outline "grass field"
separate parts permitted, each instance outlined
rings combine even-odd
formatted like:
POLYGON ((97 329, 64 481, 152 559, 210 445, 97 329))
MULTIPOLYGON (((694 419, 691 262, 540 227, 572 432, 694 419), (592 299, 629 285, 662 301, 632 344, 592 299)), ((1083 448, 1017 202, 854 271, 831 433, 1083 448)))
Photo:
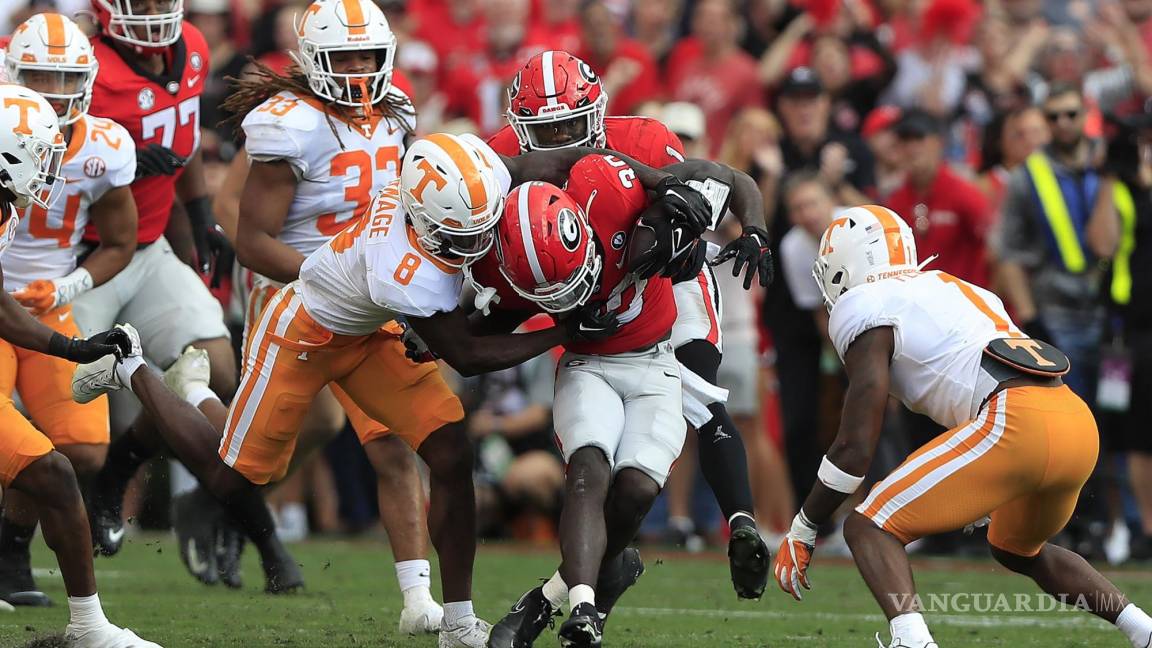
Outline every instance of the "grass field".
MULTIPOLYGON (((395 628, 400 602, 388 548, 368 541, 322 541, 293 546, 309 584, 305 594, 274 599, 259 592, 262 582, 254 551, 245 556, 246 589, 235 591, 201 585, 186 575, 168 535, 134 537, 117 558, 96 561, 104 608, 112 620, 170 648, 190 646, 299 647, 391 646, 434 647, 435 637, 398 637, 395 628)), ((773 589, 759 602, 737 602, 728 582, 726 563, 720 555, 690 556, 646 550, 647 573, 622 601, 608 624, 605 645, 617 647, 763 647, 876 646, 872 635, 887 628, 854 568, 842 560, 818 558, 811 575, 814 588, 800 604, 773 589)), ((943 647, 975 646, 1123 648, 1129 644, 1109 625, 1076 611, 1014 613, 991 608, 997 594, 1033 593, 1030 582, 1005 574, 988 563, 938 560, 917 562, 917 578, 923 594, 981 593, 968 599, 970 609, 927 615, 935 634, 943 647)), ((485 545, 480 548, 475 580, 476 609, 487 620, 496 621, 522 591, 553 571, 557 554, 505 545, 485 545)), ((24 646, 38 637, 61 632, 68 619, 65 597, 50 554, 42 546, 33 557, 40 583, 58 602, 57 608, 0 614, 0 647, 24 646)), ((1137 602, 1152 608, 1152 572, 1121 571, 1109 573, 1137 602)), ((558 646, 553 636, 544 635, 537 646, 558 646)))

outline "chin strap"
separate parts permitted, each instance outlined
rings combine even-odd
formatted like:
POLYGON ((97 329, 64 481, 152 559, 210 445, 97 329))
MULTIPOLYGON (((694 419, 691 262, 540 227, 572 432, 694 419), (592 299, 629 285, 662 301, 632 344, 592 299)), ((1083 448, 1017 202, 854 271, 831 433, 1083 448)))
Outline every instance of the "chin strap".
POLYGON ((916 269, 918 272, 923 270, 926 266, 938 258, 939 254, 933 254, 927 259, 918 265, 916 269))

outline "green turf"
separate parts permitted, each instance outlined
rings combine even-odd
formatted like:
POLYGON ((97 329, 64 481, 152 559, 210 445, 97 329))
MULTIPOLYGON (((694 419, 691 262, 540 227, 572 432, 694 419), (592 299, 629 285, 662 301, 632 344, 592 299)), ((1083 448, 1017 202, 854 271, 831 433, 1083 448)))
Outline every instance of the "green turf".
MULTIPOLYGON (((404 638, 394 632, 400 604, 388 548, 371 542, 314 542, 292 547, 309 583, 303 595, 275 598, 260 594, 261 579, 253 551, 245 559, 246 590, 236 591, 202 586, 187 576, 167 535, 133 539, 118 557, 96 561, 102 599, 110 619, 170 648, 190 646, 300 647, 387 646, 435 647, 434 637, 404 638)), ((607 626, 606 645, 619 647, 778 646, 875 646, 872 634, 886 628, 856 571, 842 560, 818 559, 811 573, 814 589, 801 604, 772 589, 761 602, 737 602, 728 582, 726 564, 719 555, 700 558, 645 550, 648 572, 623 600, 607 626)), ((974 646, 1123 648, 1129 644, 1110 626, 1076 611, 1017 613, 973 609, 927 615, 937 638, 943 647, 974 646)), ((521 592, 552 572, 556 554, 499 545, 481 546, 475 578, 477 610, 485 619, 496 621, 521 592)), ((980 592, 985 596, 1034 591, 1023 579, 1003 574, 989 563, 918 562, 917 578, 924 593, 980 592)), ((47 610, 24 610, 0 615, 0 647, 23 646, 38 637, 62 630, 67 621, 66 605, 47 610)), ((1152 608, 1152 574, 1124 571, 1109 574, 1138 601, 1152 608)), ((61 604, 65 603, 60 577, 39 570, 41 586, 61 604)), ((43 570, 56 567, 42 546, 34 555, 34 566, 43 570)), ((546 635, 536 645, 557 646, 555 638, 546 635)))

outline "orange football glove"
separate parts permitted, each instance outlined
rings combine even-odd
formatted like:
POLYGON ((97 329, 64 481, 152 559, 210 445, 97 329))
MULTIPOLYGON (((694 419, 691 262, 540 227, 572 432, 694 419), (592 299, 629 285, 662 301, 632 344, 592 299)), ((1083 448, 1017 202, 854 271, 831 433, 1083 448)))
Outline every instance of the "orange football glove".
POLYGON ((814 550, 817 529, 804 515, 802 510, 794 520, 791 529, 782 541, 775 558, 774 571, 775 578, 783 591, 792 595, 797 601, 802 600, 801 587, 812 589, 806 573, 814 550))
POLYGON ((13 298, 35 316, 39 316, 49 311, 57 305, 57 287, 53 281, 45 280, 36 280, 29 283, 22 289, 11 294, 13 298))

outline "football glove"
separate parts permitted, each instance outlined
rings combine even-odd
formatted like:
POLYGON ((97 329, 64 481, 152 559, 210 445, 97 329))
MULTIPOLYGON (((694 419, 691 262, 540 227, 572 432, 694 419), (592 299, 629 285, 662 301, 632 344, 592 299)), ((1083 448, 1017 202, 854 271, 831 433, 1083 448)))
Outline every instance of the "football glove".
POLYGON ((669 175, 659 181, 654 191, 658 200, 663 206, 666 214, 674 225, 683 225, 689 239, 698 237, 712 225, 712 209, 706 198, 697 190, 674 176, 669 175))
POLYGON ((176 154, 170 149, 158 144, 152 143, 144 147, 136 149, 136 168, 135 179, 153 176, 164 175, 171 176, 186 164, 187 160, 176 154))
POLYGON ((574 340, 590 342, 606 339, 616 333, 620 327, 620 323, 616 313, 606 309, 603 303, 590 303, 582 306, 575 310, 565 321, 569 328, 570 335, 574 340))
POLYGON ((18 291, 12 293, 12 297, 34 316, 38 317, 55 308, 68 304, 79 295, 93 287, 93 281, 89 272, 83 268, 78 268, 67 276, 53 280, 34 280, 18 291))
POLYGON ((816 540, 817 527, 805 518, 802 509, 794 519, 790 531, 782 541, 775 558, 774 574, 779 585, 783 591, 793 596, 797 601, 802 600, 801 588, 812 589, 806 573, 810 563, 816 540))
POLYGON ((416 363, 434 362, 439 357, 428 348, 426 344, 414 330, 408 324, 402 323, 403 331, 401 339, 405 347, 405 355, 411 360, 416 363))
POLYGON ((750 289, 754 276, 758 275, 760 286, 767 287, 773 281, 774 265, 769 243, 768 233, 762 228, 755 226, 744 226, 742 235, 725 246, 721 251, 710 263, 713 267, 733 259, 732 276, 737 278, 743 272, 745 273, 743 285, 745 290, 750 289))
POLYGON ((708 245, 704 240, 694 239, 691 243, 689 248, 671 261, 663 270, 662 276, 670 278, 674 284, 695 279, 699 274, 705 264, 708 245))
MULTIPOLYGON (((232 252, 232 248, 223 231, 217 224, 213 214, 208 196, 202 196, 189 201, 184 204, 192 227, 193 240, 196 252, 197 269, 202 274, 208 274, 212 268, 214 263, 218 263, 221 258, 227 258, 232 252)), ((220 277, 214 274, 212 287, 218 287, 220 277)))
POLYGON ((66 337, 55 331, 49 341, 47 353, 80 364, 84 364, 96 361, 107 355, 115 355, 118 359, 129 355, 133 348, 133 343, 128 334, 120 328, 114 328, 109 331, 99 333, 87 339, 66 337))

